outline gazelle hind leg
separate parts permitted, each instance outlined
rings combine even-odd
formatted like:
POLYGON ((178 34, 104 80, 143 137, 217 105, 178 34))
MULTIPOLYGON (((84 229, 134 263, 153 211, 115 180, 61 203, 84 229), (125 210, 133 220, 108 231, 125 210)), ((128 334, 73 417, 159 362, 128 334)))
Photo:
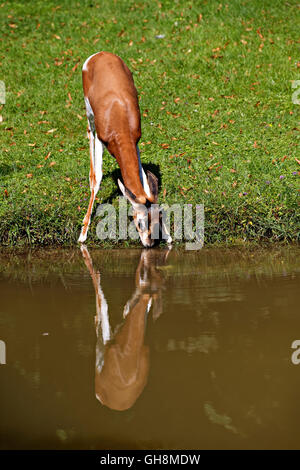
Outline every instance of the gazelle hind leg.
POLYGON ((102 178, 102 165, 103 145, 101 141, 97 138, 96 132, 92 132, 89 127, 88 132, 90 143, 90 172, 89 177, 91 194, 88 209, 83 221, 83 225, 80 236, 78 240, 81 244, 86 241, 88 229, 90 224, 91 215, 95 198, 99 189, 102 178))
POLYGON ((92 180, 91 176, 92 176, 94 172, 95 148, 95 132, 92 132, 90 124, 89 124, 87 132, 89 140, 90 156, 90 169, 89 178, 90 184, 91 196, 87 212, 83 220, 83 224, 78 242, 84 243, 87 237, 88 226, 89 226, 92 207, 94 200, 94 196, 92 190, 92 183, 91 185, 92 180), (91 202, 91 198, 92 200, 92 205, 91 202))
POLYGON ((103 292, 101 288, 101 283, 100 272, 96 271, 93 265, 92 259, 90 255, 86 246, 83 243, 80 248, 85 264, 87 268, 90 273, 93 283, 95 291, 96 297, 96 312, 95 323, 97 339, 96 348, 96 369, 100 372, 104 363, 104 347, 107 342, 111 339, 111 332, 108 313, 108 306, 103 292))

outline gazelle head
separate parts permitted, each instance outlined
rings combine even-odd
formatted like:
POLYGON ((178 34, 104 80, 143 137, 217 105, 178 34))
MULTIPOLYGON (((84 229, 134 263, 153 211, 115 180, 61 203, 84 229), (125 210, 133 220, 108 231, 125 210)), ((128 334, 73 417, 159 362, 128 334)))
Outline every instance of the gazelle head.
POLYGON ((127 188, 123 184, 119 179, 118 184, 123 195, 131 204, 134 210, 133 215, 134 221, 142 243, 144 247, 149 248, 153 247, 158 240, 161 230, 161 215, 158 204, 158 181, 155 175, 154 175, 149 171, 147 171, 147 179, 149 190, 147 195, 147 199, 141 200, 127 188))

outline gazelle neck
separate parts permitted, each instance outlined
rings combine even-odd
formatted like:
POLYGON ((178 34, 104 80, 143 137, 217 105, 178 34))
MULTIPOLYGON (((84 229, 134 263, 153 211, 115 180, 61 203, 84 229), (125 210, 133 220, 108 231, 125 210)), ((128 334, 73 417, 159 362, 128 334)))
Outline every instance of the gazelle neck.
POLYGON ((139 155, 135 143, 126 138, 119 137, 108 145, 108 150, 114 155, 120 168, 124 185, 133 193, 142 204, 145 204, 147 199, 149 199, 149 195, 145 191, 141 178, 141 169, 139 163, 139 155))

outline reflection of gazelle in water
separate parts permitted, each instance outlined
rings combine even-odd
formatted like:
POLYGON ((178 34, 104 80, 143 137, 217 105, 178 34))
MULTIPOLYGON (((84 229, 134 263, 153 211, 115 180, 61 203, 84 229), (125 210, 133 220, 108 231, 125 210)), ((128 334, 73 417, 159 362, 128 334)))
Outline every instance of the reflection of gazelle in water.
POLYGON ((110 327, 107 303, 100 285, 100 273, 95 271, 92 260, 86 247, 82 244, 81 249, 84 260, 93 280, 96 297, 96 332, 97 336, 96 353, 95 388, 96 397, 104 405, 116 410, 126 410, 134 404, 146 385, 149 368, 149 347, 144 345, 144 340, 147 315, 153 304, 153 318, 156 319, 162 312, 161 294, 162 290, 162 277, 157 268, 157 264, 162 264, 166 261, 169 251, 143 250, 136 272, 135 280, 136 288, 131 298, 126 304, 123 312, 124 322, 113 335, 110 327))

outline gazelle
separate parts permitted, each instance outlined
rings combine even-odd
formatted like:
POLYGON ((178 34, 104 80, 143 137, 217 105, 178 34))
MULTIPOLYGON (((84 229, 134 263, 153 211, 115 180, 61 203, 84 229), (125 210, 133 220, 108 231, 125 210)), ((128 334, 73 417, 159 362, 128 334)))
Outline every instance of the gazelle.
POLYGON ((162 300, 163 278, 161 271, 157 270, 158 265, 165 264, 171 250, 143 250, 135 275, 135 290, 123 310, 123 323, 117 326, 114 332, 112 331, 109 318, 108 305, 101 287, 101 273, 95 270, 91 257, 86 246, 82 243, 81 251, 86 266, 91 276, 95 290, 96 304, 96 311, 95 322, 97 339, 96 346, 95 391, 96 398, 104 405, 115 410, 127 410, 134 404, 146 385, 149 371, 149 347, 144 344, 147 317, 151 307, 153 308, 152 316, 155 321, 162 313, 162 300))
MULTIPOLYGON (((86 241, 94 201, 102 180, 102 157, 105 146, 111 155, 116 158, 121 171, 123 183, 118 179, 119 186, 123 195, 129 200, 133 207, 135 224, 144 247, 152 247, 155 241, 151 237, 151 233, 158 233, 157 224, 161 224, 161 215, 157 206, 156 210, 151 210, 151 205, 157 203, 158 197, 158 180, 149 170, 146 175, 142 167, 139 153, 138 142, 141 136, 141 120, 137 93, 131 72, 121 58, 111 53, 102 51, 92 55, 85 61, 82 71, 83 88, 88 122, 88 135, 90 143, 90 172, 89 177, 91 194, 88 209, 83 221, 83 227, 78 241, 82 243, 86 241)), ((167 234, 167 241, 171 244, 172 238, 167 234)))

